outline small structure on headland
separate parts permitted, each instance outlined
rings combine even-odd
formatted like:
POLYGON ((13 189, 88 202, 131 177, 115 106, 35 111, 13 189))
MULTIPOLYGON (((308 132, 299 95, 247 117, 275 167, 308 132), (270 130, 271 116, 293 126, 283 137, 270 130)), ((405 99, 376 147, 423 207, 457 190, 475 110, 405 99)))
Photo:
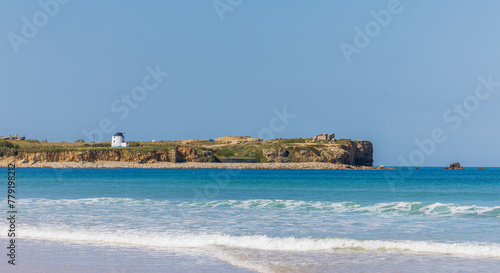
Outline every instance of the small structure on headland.
POLYGON ((335 141, 335 133, 331 133, 329 134, 323 133, 325 134, 320 134, 313 137, 312 140, 315 141, 323 140, 330 141, 335 141))
POLYGON ((15 136, 6 136, 0 137, 0 140, 25 140, 25 139, 24 135, 23 137, 18 137, 16 133, 15 136))
POLYGON ((120 132, 117 132, 112 138, 111 148, 112 147, 128 147, 129 145, 125 140, 124 134, 120 132))

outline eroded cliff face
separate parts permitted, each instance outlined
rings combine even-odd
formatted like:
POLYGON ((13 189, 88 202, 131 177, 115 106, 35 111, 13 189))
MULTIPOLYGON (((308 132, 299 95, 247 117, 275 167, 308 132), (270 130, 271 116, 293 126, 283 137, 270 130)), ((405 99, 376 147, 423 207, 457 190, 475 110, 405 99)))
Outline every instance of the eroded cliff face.
POLYGON ((76 151, 59 151, 37 152, 30 152, 20 153, 16 156, 10 155, 3 157, 4 161, 9 160, 26 163, 41 162, 101 162, 105 161, 112 162, 130 162, 145 163, 168 162, 212 162, 216 161, 210 158, 210 152, 199 154, 193 149, 181 147, 173 150, 138 151, 116 148, 118 149, 100 150, 76 151))
MULTIPOLYGON (((174 149, 146 151, 116 148, 111 149, 93 150, 93 149, 81 151, 76 150, 66 150, 39 152, 14 152, 14 149, 7 152, 0 151, 0 160, 5 161, 11 161, 27 163, 32 163, 39 162, 43 163, 50 162, 128 162, 145 163, 168 162, 221 162, 212 151, 210 151, 188 147, 178 147, 174 149)), ((330 145, 320 150, 314 149, 312 150, 305 147, 282 148, 262 148, 262 155, 270 162, 322 162, 344 164, 359 166, 373 166, 373 150, 372 143, 368 141, 351 141, 346 144, 340 145, 330 145)))
POLYGON ((263 149, 262 152, 265 157, 270 161, 279 162, 288 162, 290 159, 288 150, 284 149, 286 148, 272 149, 263 149))
POLYGON ((24 163, 35 162, 122 162, 152 163, 161 162, 217 162, 216 158, 211 151, 198 152, 194 149, 187 147, 181 147, 171 150, 142 151, 122 149, 118 148, 105 150, 71 151, 54 151, 42 152, 20 153, 16 156, 10 154, 3 157, 4 160, 11 160, 24 163))
POLYGON ((364 166, 373 166, 373 146, 371 142, 367 141, 361 141, 355 143, 356 147, 355 149, 355 153, 354 157, 355 165, 364 166))
POLYGON ((357 142, 350 141, 350 143, 335 147, 335 146, 326 148, 316 152, 309 149, 295 149, 291 153, 287 150, 283 148, 277 149, 269 149, 263 150, 263 154, 269 161, 276 162, 322 162, 344 164, 359 166, 373 166, 373 146, 371 142, 367 141, 355 141, 357 142))
POLYGON ((165 161, 169 162, 171 157, 169 151, 134 151, 118 149, 114 149, 112 150, 100 150, 78 151, 59 151, 37 152, 21 153, 16 157, 17 161, 25 163, 34 162, 95 162, 104 161, 127 162, 154 163, 153 162, 165 161))

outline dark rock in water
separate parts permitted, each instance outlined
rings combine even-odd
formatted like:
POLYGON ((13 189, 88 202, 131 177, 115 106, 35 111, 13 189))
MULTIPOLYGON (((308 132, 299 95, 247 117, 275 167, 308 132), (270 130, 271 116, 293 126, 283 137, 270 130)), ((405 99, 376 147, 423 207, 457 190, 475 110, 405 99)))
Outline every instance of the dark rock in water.
POLYGON ((486 168, 478 168, 475 170, 486 170, 486 168))
POLYGON ((443 169, 465 169, 460 165, 461 164, 457 162, 455 163, 450 164, 450 166, 443 169))

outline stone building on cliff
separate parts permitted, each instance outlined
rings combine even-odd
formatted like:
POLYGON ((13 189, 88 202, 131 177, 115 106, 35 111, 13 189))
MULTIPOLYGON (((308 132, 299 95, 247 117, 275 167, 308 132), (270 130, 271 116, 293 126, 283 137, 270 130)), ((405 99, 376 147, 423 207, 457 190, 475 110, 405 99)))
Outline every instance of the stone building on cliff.
POLYGON ((328 134, 324 133, 326 134, 322 134, 314 136, 312 139, 314 141, 324 140, 329 141, 335 141, 335 134, 333 133, 328 134))

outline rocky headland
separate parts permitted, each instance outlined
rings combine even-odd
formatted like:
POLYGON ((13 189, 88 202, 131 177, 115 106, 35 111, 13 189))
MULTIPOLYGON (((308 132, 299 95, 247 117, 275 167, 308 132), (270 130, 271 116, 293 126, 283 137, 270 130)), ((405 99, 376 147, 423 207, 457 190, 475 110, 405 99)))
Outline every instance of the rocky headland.
POLYGON ((266 141, 247 137, 227 137, 214 140, 200 140, 145 142, 130 142, 130 147, 124 148, 115 148, 107 147, 108 143, 91 144, 87 143, 45 143, 29 141, 15 141, 16 145, 0 147, 0 167, 9 162, 16 162, 16 166, 23 167, 84 168, 221 168, 282 169, 373 169, 373 144, 368 141, 337 140, 333 141, 313 141, 309 139, 278 139, 266 141))

